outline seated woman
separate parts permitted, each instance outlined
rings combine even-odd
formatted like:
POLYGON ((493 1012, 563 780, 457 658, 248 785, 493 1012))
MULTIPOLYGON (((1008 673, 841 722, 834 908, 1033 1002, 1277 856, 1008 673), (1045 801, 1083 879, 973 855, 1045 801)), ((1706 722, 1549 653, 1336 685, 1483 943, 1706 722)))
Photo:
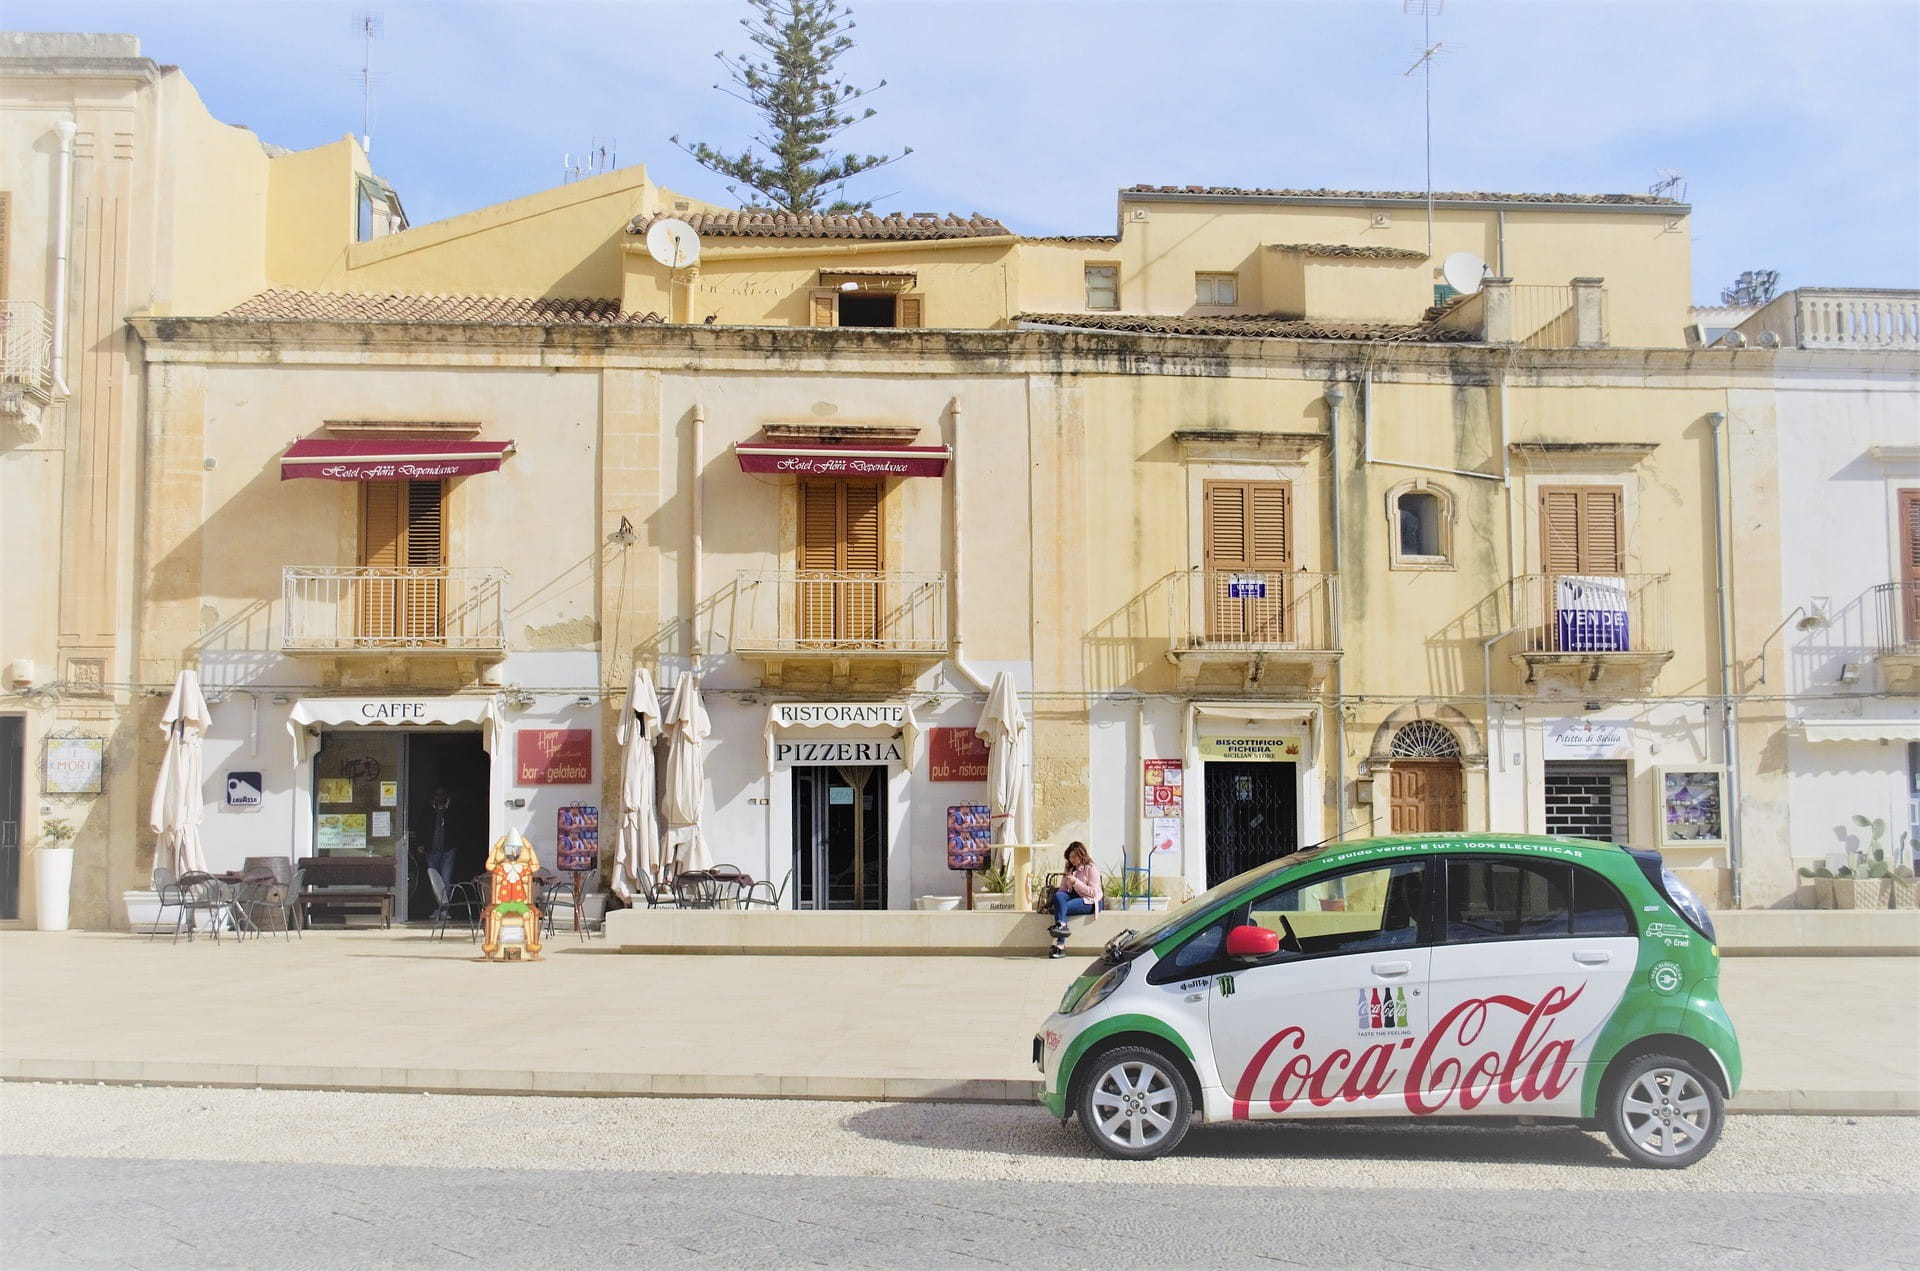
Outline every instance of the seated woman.
POLYGON ((1075 840, 1065 851, 1066 870, 1051 898, 1051 910, 1055 919, 1049 930, 1054 939, 1050 957, 1065 957, 1064 941, 1069 932, 1067 917, 1096 913, 1103 898, 1099 874, 1084 843, 1075 840))

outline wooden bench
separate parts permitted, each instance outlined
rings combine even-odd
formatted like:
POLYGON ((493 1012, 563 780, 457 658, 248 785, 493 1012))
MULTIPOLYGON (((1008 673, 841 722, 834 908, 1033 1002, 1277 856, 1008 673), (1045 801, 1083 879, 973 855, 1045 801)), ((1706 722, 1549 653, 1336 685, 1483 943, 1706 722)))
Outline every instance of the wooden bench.
POLYGON ((346 856, 304 857, 299 864, 304 873, 303 888, 296 899, 302 927, 311 927, 314 908, 360 911, 378 910, 382 928, 390 927, 395 893, 395 864, 391 858, 346 856))

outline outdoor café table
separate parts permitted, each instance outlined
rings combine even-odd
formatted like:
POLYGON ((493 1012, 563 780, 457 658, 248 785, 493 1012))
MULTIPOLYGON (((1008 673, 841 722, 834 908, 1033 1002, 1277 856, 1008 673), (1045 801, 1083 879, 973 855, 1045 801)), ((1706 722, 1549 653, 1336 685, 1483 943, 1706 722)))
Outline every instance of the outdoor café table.
POLYGON ((674 877, 673 890, 679 905, 686 908, 738 908, 742 897, 754 882, 750 876, 735 870, 714 870, 684 871, 674 877))

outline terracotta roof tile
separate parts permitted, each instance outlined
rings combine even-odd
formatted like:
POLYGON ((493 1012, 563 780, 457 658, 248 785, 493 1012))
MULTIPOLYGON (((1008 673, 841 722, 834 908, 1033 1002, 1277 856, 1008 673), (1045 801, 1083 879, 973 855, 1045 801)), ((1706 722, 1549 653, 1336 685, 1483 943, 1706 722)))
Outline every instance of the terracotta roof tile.
MULTIPOLYGON (((975 215, 966 217, 929 213, 873 215, 796 214, 767 210, 748 210, 736 212, 701 213, 680 217, 703 237, 893 240, 905 241, 1010 236, 1013 232, 996 219, 975 215)), ((628 233, 644 234, 659 217, 641 216, 629 223, 628 233)))
MULTIPOLYGON (((1428 196, 1425 191, 1382 191, 1319 189, 1290 189, 1136 184, 1124 190, 1123 194, 1165 194, 1343 200, 1359 199, 1424 203, 1428 196)), ((1591 205, 1686 207, 1681 201, 1658 196, 1634 194, 1599 194, 1456 192, 1434 191, 1431 197, 1437 202, 1506 202, 1591 205)))
POLYGON ((1043 236, 1022 236, 1022 242, 1039 243, 1053 243, 1073 245, 1114 245, 1120 242, 1119 235, 1045 235, 1043 236))
POLYGON ((1435 330, 1423 325, 1406 324, 1336 323, 1276 318, 1262 315, 1207 317, 1111 314, 1056 314, 1028 313, 1016 315, 1015 322, 1128 333, 1330 340, 1353 340, 1434 343, 1474 342, 1471 332, 1435 330))
POLYGON ((1427 254, 1416 249, 1371 245, 1324 244, 1271 244, 1269 250, 1293 253, 1313 257, 1416 261, 1427 260, 1427 254))
POLYGON ((583 325, 616 326, 655 324, 661 322, 659 315, 622 313, 618 299, 536 298, 323 292, 276 289, 261 293, 228 311, 224 317, 255 320, 304 321, 462 323, 500 325, 583 325))

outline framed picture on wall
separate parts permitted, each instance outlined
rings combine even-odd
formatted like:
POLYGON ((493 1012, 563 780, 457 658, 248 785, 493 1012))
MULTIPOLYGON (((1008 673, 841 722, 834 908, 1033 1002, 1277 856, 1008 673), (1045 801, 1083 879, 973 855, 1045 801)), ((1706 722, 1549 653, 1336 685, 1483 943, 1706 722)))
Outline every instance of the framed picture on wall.
POLYGON ((1660 842, 1662 846, 1698 846, 1723 844, 1726 840, 1726 810, 1725 805, 1726 767, 1717 765, 1689 765, 1657 768, 1656 775, 1660 796, 1660 842))

